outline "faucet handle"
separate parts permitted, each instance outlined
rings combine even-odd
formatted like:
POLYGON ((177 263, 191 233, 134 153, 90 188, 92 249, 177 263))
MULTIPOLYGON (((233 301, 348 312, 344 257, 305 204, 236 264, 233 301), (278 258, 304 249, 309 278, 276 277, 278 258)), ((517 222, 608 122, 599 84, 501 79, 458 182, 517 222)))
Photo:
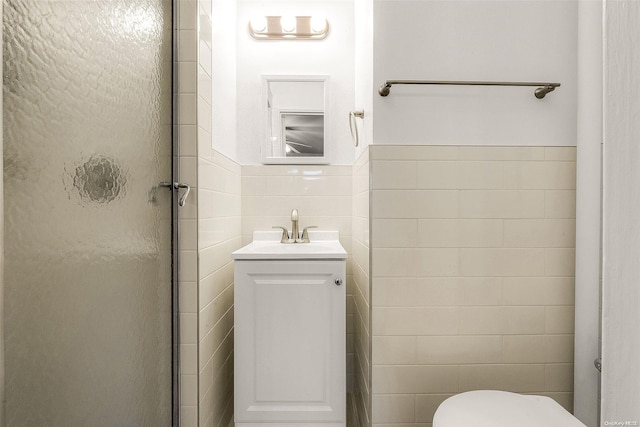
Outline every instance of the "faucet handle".
POLYGON ((311 228, 319 228, 316 226, 308 226, 303 229, 302 237, 299 242, 302 243, 310 243, 309 237, 308 234, 308 229, 311 228))
POLYGON ((272 226, 272 228, 276 229, 280 229, 282 230, 281 243, 288 243, 289 240, 289 236, 288 231, 286 227, 278 226, 272 226))

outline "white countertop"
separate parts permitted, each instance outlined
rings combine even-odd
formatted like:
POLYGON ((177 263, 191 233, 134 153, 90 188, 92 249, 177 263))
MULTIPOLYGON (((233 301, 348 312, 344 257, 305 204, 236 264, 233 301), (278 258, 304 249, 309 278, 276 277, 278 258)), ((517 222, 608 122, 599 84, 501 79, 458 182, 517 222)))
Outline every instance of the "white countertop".
POLYGON ((233 260, 294 260, 298 259, 333 260, 343 260, 347 258, 347 254, 344 248, 340 245, 338 231, 325 231, 309 230, 309 235, 310 243, 296 243, 290 244, 280 243, 282 231, 254 231, 253 242, 232 253, 233 260))

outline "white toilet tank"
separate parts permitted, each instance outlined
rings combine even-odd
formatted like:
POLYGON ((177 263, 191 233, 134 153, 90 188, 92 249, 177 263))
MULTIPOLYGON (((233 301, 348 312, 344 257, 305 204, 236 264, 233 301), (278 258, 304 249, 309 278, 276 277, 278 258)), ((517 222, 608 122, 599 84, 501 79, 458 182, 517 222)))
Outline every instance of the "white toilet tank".
POLYGON ((480 390, 462 393, 448 398, 438 407, 433 420, 433 427, 583 427, 587 427, 551 398, 537 395, 523 395, 504 391, 486 390, 480 390))

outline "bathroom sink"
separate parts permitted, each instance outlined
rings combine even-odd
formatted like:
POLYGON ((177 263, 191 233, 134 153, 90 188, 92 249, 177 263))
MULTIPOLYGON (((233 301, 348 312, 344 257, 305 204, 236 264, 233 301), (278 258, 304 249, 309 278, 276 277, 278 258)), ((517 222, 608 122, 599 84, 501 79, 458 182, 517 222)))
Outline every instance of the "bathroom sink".
POLYGON ((285 426, 308 427, 325 426, 344 427, 346 423, 346 263, 347 253, 340 244, 337 231, 308 231, 307 237, 310 243, 281 243, 283 231, 254 232, 252 243, 234 252, 234 316, 234 415, 236 427, 256 427, 285 426))
POLYGON ((280 243, 281 231, 255 231, 253 237, 253 242, 232 253, 233 260, 281 260, 304 259, 323 259, 342 260, 347 258, 347 253, 338 240, 338 231, 309 231, 310 243, 302 243, 288 244, 280 243))

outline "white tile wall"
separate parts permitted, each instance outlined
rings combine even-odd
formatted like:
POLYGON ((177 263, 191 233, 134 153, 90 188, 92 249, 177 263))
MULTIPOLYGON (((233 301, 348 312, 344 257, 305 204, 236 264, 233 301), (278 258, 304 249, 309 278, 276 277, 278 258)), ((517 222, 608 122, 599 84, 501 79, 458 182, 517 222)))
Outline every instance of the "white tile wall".
POLYGON ((258 230, 271 230, 273 225, 284 226, 291 230, 291 210, 295 208, 299 213, 300 228, 313 225, 318 226, 320 230, 339 230, 341 243, 348 253, 347 266, 347 361, 348 390, 352 390, 354 386, 354 349, 353 334, 359 325, 354 318, 354 276, 363 275, 360 267, 353 273, 356 264, 352 246, 357 244, 352 238, 352 190, 352 166, 284 166, 268 165, 266 166, 242 166, 242 242, 247 245, 252 239, 252 232, 258 230))
POLYGON ((231 253, 241 246, 241 167, 212 148, 212 0, 199 0, 198 5, 198 34, 197 101, 198 135, 197 149, 198 215, 198 336, 198 427, 225 426, 229 424, 233 411, 233 267, 231 253))
POLYGON ((242 166, 242 239, 244 244, 249 243, 255 230, 271 230, 273 225, 286 226, 290 231, 291 227, 290 213, 296 207, 300 216, 300 227, 315 225, 322 230, 339 230, 341 243, 349 253, 351 252, 352 178, 350 166, 268 166, 242 166))
POLYGON ((240 167, 237 163, 210 149, 204 153, 199 148, 198 167, 199 197, 200 203, 198 207, 198 248, 199 258, 198 281, 198 320, 199 426, 210 426, 227 425, 232 415, 233 387, 233 266, 230 254, 241 246, 240 167), (224 205, 223 209, 218 207, 224 205))
POLYGON ((473 389, 499 389, 548 395, 571 410, 573 385, 573 289, 575 234, 575 147, 374 146, 370 147, 372 194, 372 284, 373 404, 372 421, 374 426, 431 426, 433 414, 439 403, 452 394, 473 389))
POLYGON ((196 427, 198 423, 198 335, 197 330, 198 306, 197 201, 196 162, 197 127, 197 88, 196 84, 197 66, 197 51, 196 47, 197 27, 197 4, 195 0, 180 0, 177 4, 178 72, 177 90, 178 94, 178 130, 180 181, 189 183, 194 189, 185 206, 179 210, 179 250, 180 350, 181 400, 180 417, 181 425, 187 427, 196 427))
POLYGON ((353 361, 353 389, 360 426, 371 426, 371 362, 370 339, 371 334, 370 317, 371 298, 370 285, 370 241, 369 237, 370 229, 369 213, 370 171, 369 152, 366 148, 353 166, 352 207, 352 259, 353 283, 351 292, 348 296, 348 316, 352 325, 349 331, 349 343, 351 350, 349 354, 353 361))
POLYGON ((211 0, 179 0, 178 5, 178 62, 180 181, 191 185, 192 191, 185 207, 180 209, 180 282, 181 358, 181 426, 188 427, 227 425, 231 420, 233 409, 233 272, 230 253, 240 246, 241 225, 240 214, 240 166, 211 149, 211 81, 211 0))

